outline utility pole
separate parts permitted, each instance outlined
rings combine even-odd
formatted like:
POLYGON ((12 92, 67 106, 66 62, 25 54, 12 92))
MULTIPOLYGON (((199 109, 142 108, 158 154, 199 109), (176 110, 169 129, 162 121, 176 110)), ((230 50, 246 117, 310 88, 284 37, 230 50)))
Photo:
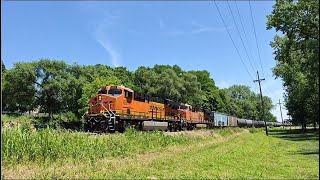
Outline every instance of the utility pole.
POLYGON ((264 106, 262 93, 261 88, 261 84, 260 82, 266 79, 262 78, 264 79, 260 79, 259 77, 259 74, 257 70, 257 75, 258 79, 253 81, 253 82, 257 82, 259 83, 260 95, 261 102, 262 106, 262 118, 264 122, 265 126, 266 134, 268 137, 268 130, 266 122, 264 116, 264 106))
POLYGON ((280 99, 279 98, 279 103, 276 104, 279 104, 281 115, 282 123, 284 129, 283 119, 281 105, 283 103, 280 103, 280 99))

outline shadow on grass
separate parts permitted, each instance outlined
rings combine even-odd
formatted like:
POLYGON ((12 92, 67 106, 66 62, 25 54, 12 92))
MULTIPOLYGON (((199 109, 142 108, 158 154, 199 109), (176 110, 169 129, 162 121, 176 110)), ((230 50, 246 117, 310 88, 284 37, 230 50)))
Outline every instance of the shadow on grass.
POLYGON ((314 155, 319 154, 319 149, 317 150, 303 150, 292 152, 290 153, 295 154, 310 155, 314 155))
POLYGON ((314 130, 312 129, 308 129, 307 132, 302 132, 301 129, 294 129, 290 130, 286 129, 270 129, 269 132, 270 136, 271 136, 287 140, 298 141, 319 141, 319 129, 314 130))
MULTIPOLYGON (((304 132, 300 129, 271 129, 270 128, 269 133, 270 136, 286 140, 298 142, 296 141, 307 141, 312 142, 319 141, 319 129, 314 130, 312 129, 308 129, 307 132, 304 132)), ((304 149, 304 147, 301 147, 303 148, 297 151, 291 152, 291 154, 295 154, 295 155, 299 154, 304 155, 319 155, 319 148, 304 149)))

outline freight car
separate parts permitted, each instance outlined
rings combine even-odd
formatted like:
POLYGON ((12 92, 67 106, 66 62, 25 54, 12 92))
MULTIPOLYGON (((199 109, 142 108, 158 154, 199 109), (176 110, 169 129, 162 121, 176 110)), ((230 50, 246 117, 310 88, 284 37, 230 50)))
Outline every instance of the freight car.
POLYGON ((228 127, 238 127, 237 118, 238 117, 233 116, 229 116, 228 114, 228 120, 227 118, 228 122, 228 127))
POLYGON ((129 126, 141 130, 158 130, 172 131, 191 130, 197 127, 204 127, 208 128, 233 126, 231 127, 264 127, 264 123, 243 119, 237 119, 236 117, 217 112, 203 112, 195 111, 191 105, 175 102, 171 100, 153 97, 137 92, 135 92, 131 89, 123 86, 106 86, 99 89, 96 95, 90 99, 88 103, 89 107, 87 112, 84 116, 85 120, 85 130, 92 132, 113 132, 117 131, 122 132, 129 126))
POLYGON ((227 115, 222 113, 216 112, 211 112, 211 114, 210 115, 212 120, 213 120, 215 128, 216 127, 227 127, 228 123, 227 125, 228 118, 227 120, 227 115))

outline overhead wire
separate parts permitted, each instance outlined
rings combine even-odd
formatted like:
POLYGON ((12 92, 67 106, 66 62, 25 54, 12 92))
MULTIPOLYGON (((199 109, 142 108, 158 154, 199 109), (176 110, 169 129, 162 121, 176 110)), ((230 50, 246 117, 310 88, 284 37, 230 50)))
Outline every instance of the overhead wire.
POLYGON ((255 38, 257 50, 258 50, 258 54, 260 62, 261 69, 262 71, 263 77, 265 77, 263 70, 261 58, 260 52, 257 39, 257 35, 256 34, 254 21, 253 16, 252 9, 251 5, 250 0, 249 0, 249 4, 251 17, 252 22, 254 31, 255 38))
MULTIPOLYGON (((257 34, 256 35, 255 25, 253 17, 253 13, 250 0, 249 0, 249 4, 250 10, 251 19, 253 27, 255 40, 256 47, 258 52, 260 66, 262 73, 264 79, 265 77, 263 69, 262 62, 261 58, 260 51, 258 43, 257 34)), ((270 96, 271 97, 272 93, 273 95, 272 90, 271 92, 267 86, 263 86, 264 91, 265 89, 266 94, 270 96)), ((240 14, 236 1, 235 2, 236 6, 240 19, 240 21, 242 25, 243 28, 243 25, 242 23, 240 14)), ((245 38, 246 37, 246 33, 243 34, 245 34, 245 38)), ((245 32, 244 29, 244 27, 243 30, 245 32)), ((252 54, 251 55, 253 58, 252 54)), ((258 69, 256 66, 255 67, 258 69)), ((251 54, 251 51, 250 52, 251 54)))
POLYGON ((228 0, 227 1, 228 7, 231 14, 236 27, 237 32, 239 35, 240 39, 242 43, 242 45, 244 49, 248 59, 253 70, 254 73, 256 71, 254 67, 253 66, 248 53, 247 50, 247 49, 244 44, 242 37, 237 24, 234 16, 232 11, 228 0))
POLYGON ((240 21, 242 29, 244 34, 245 40, 247 44, 249 53, 253 61, 253 63, 256 69, 258 69, 254 60, 251 50, 252 49, 248 47, 251 47, 249 46, 249 42, 247 37, 246 32, 244 28, 244 26, 242 22, 243 22, 241 17, 240 13, 236 0, 235 1, 235 3, 237 11, 240 21))
POLYGON ((214 3, 217 9, 221 19, 224 25, 231 40, 235 49, 236 49, 236 51, 241 61, 247 72, 252 80, 253 80, 253 79, 247 68, 244 63, 242 58, 234 42, 234 40, 233 40, 231 35, 222 16, 220 11, 215 0, 214 1, 214 3))
POLYGON ((266 86, 261 87, 263 88, 265 93, 266 93, 270 98, 273 93, 270 92, 266 87, 266 86))

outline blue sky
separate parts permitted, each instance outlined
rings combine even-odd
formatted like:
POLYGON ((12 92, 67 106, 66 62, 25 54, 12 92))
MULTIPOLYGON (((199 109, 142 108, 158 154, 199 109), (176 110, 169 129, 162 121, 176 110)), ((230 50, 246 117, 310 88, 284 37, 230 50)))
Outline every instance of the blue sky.
MULTIPOLYGON (((1 45, 1 57, 7 68, 12 68, 14 63, 20 61, 31 61, 46 58, 64 60, 68 63, 77 63, 82 65, 97 64, 104 64, 112 67, 123 66, 134 72, 139 66, 152 66, 156 64, 172 65, 176 64, 185 70, 205 70, 209 71, 217 86, 223 88, 236 84, 250 86, 252 91, 258 92, 257 84, 253 83, 251 79, 256 79, 257 69, 266 81, 262 81, 263 94, 272 98, 274 105, 279 99, 283 101, 283 94, 282 81, 273 77, 271 69, 276 64, 273 54, 273 50, 269 44, 275 34, 275 30, 266 30, 266 15, 271 14, 273 1, 251 1, 251 5, 261 60, 261 65, 258 52, 250 12, 249 1, 228 1, 246 49, 243 46, 231 13, 227 1, 217 1, 218 7, 243 61, 251 75, 248 74, 237 53, 215 6, 214 2, 210 1, 111 1, 35 1, 31 2, 13 1, 3 1, 1 19, 1 45), (243 29, 245 30, 248 42, 244 35, 243 29), (251 61, 247 57, 246 50, 251 61)), ((279 105, 272 112, 281 121, 279 105)), ((286 120, 286 110, 283 114, 286 120)))

